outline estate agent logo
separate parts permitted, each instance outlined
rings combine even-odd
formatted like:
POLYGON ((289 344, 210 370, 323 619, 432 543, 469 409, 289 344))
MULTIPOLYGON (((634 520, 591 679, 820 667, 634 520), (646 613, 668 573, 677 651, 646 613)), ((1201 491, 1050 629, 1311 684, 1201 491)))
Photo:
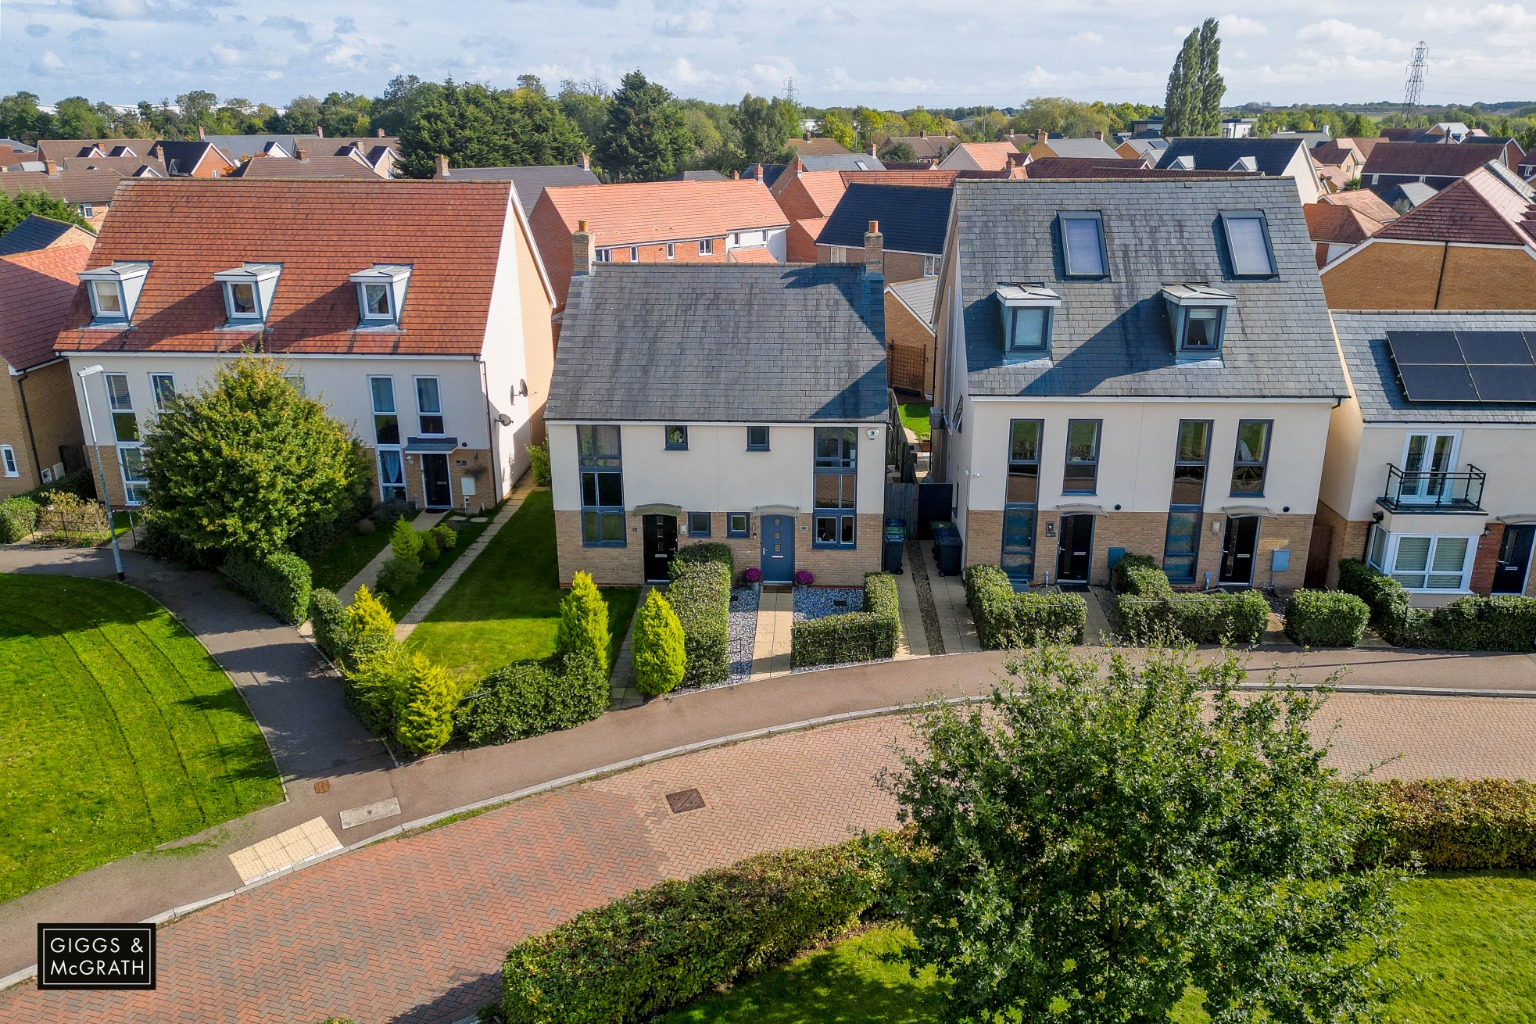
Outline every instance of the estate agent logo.
POLYGON ((43 989, 155 989, 155 930, 153 924, 38 924, 38 988, 43 989))

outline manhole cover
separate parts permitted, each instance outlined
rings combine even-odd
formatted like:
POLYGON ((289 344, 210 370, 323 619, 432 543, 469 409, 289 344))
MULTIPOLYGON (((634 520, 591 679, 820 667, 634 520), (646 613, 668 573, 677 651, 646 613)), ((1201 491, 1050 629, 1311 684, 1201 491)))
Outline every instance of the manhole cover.
POLYGON ((320 794, 328 793, 331 788, 331 784, 329 780, 320 780, 315 782, 313 787, 315 793, 320 794))
POLYGON ((672 813, 680 813, 704 808, 705 804, 698 789, 690 789, 665 795, 672 813))

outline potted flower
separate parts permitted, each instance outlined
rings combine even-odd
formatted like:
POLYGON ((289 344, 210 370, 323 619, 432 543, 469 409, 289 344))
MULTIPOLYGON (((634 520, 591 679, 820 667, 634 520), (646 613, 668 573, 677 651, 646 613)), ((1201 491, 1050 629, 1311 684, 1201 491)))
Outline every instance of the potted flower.
POLYGON ((802 569, 797 571, 794 575, 794 580, 797 585, 806 587, 811 586, 814 582, 814 576, 810 571, 802 569))
POLYGON ((760 567, 750 567, 745 569, 742 575, 746 584, 751 585, 758 585, 762 580, 764 575, 760 567))

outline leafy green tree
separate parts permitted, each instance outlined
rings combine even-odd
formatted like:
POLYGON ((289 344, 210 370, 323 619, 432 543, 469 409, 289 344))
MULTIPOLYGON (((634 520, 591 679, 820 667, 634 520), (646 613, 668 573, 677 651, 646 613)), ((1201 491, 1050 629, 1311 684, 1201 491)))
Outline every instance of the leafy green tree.
POLYGON ((370 128, 377 130, 382 129, 388 136, 398 136, 408 122, 414 118, 418 102, 425 84, 416 75, 398 75, 388 83, 382 96, 374 98, 370 105, 370 128))
POLYGON ((469 167, 574 163, 586 144, 576 127, 549 98, 527 89, 496 91, 479 84, 460 85, 451 81, 422 87, 413 114, 401 130, 401 170, 406 177, 429 178, 434 174, 436 154, 447 155, 453 166, 469 167))
POLYGON ((77 96, 58 101, 50 132, 58 138, 92 139, 106 136, 109 129, 109 120, 86 98, 77 96))
POLYGON ((0 235, 8 231, 30 215, 43 216, 73 224, 83 228, 89 228, 86 222, 79 214, 76 205, 57 199, 42 191, 23 191, 11 196, 0 193, 0 235))
POLYGON ((556 638, 556 650, 560 655, 581 654, 589 656, 605 673, 609 670, 608 651, 611 640, 608 606, 589 573, 575 572, 570 590, 562 600, 556 638))
POLYGON ((394 557, 410 562, 420 563, 422 559, 423 540, 422 534, 415 530, 407 519, 397 519, 391 531, 390 542, 394 557))
POLYGON ((453 712, 461 697, 460 688, 446 669, 433 663, 422 653, 414 653, 407 656, 405 672, 396 693, 395 737, 405 747, 415 754, 430 754, 442 748, 452 736, 453 712))
POLYGON ((882 162, 889 162, 896 163, 916 161, 917 157, 916 153, 910 144, 901 140, 888 141, 876 154, 882 162))
POLYGON ((636 687, 645 697, 654 697, 672 691, 683 679, 686 661, 684 633, 679 619, 669 603, 659 590, 652 589, 636 615, 632 642, 636 687))
POLYGON ((279 119, 279 123, 273 126, 277 130, 287 134, 313 134, 321 124, 322 108, 320 100, 313 96, 298 96, 290 101, 279 119))
POLYGON ((217 127, 214 122, 213 113, 217 103, 217 94, 204 90, 192 90, 177 96, 178 115, 177 126, 180 137, 187 139, 196 139, 199 127, 212 132, 217 127))
POLYGON ((303 395, 285 378, 283 365, 267 357, 246 355, 219 369, 215 381, 203 389, 176 394, 166 400, 145 438, 149 501, 173 531, 194 547, 225 549, 261 558, 279 551, 299 532, 335 519, 355 508, 367 472, 346 426, 331 417, 321 403, 303 395))
POLYGON ((830 109, 825 112, 818 124, 819 135, 832 139, 849 150, 855 149, 858 145, 858 134, 848 111, 841 109, 830 109))
POLYGON ((612 98, 606 84, 596 78, 583 81, 566 80, 562 82, 556 101, 559 108, 577 127, 586 141, 586 152, 595 152, 606 126, 612 98))
POLYGON ((1373 1019, 1381 1004, 1374 968, 1395 953, 1394 871, 1355 860, 1370 825, 1308 731, 1323 698, 1279 687, 1239 696, 1244 673, 1233 655, 1198 663, 1190 653, 1155 651, 1143 660, 1080 658, 1063 649, 1038 649, 1010 667, 1013 677, 981 709, 935 705, 920 719, 918 752, 904 754, 902 771, 887 781, 914 833, 911 846, 890 855, 891 906, 917 939, 904 958, 913 970, 932 965, 953 982, 943 1021, 1050 1021, 1065 1024, 1167 1024, 1172 1008, 1194 987, 1212 1021, 1339 1022, 1373 1019))
POLYGON ((1216 19, 1207 19, 1200 28, 1192 30, 1186 38, 1168 79, 1163 132, 1165 136, 1214 136, 1220 133, 1221 101, 1225 90, 1224 81, 1219 72, 1219 24, 1216 19))
POLYGON ((1219 24, 1216 18, 1207 18, 1201 27, 1199 44, 1200 56, 1196 81, 1198 102, 1198 134, 1213 136, 1220 135, 1222 116, 1222 101, 1225 91, 1224 79, 1219 72, 1220 39, 1218 33, 1219 24))
POLYGON ((1013 126, 1016 131, 1031 136, 1040 131, 1076 138, 1087 137, 1098 131, 1108 131, 1109 115, 1092 104, 1063 97, 1034 97, 1027 101, 1013 119, 1013 126))
POLYGON ((784 150, 788 141, 800 135, 801 112, 798 104, 780 97, 769 99, 746 94, 731 114, 731 121, 740 136, 740 148, 747 162, 771 162, 784 150))
POLYGON ((649 82, 638 69, 625 75, 609 109, 607 122, 596 151, 598 161, 609 176, 617 180, 655 181, 669 178, 682 168, 692 146, 692 138, 670 92, 659 84, 649 82))
POLYGON ((50 123, 50 117, 39 109, 39 96, 23 90, 0 98, 0 136, 31 142, 43 136, 50 123))
POLYGON ((365 136, 371 134, 371 100, 367 97, 349 92, 331 92, 320 102, 320 126, 328 138, 339 138, 365 136))

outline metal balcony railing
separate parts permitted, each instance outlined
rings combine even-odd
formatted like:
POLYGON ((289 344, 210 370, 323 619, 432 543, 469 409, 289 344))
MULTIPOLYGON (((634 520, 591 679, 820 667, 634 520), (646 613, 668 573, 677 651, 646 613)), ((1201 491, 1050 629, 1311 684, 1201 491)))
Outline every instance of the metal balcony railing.
POLYGON ((1487 473, 1470 464, 1462 472, 1408 471, 1389 463, 1386 492, 1377 502, 1392 512, 1479 512, 1487 473))

